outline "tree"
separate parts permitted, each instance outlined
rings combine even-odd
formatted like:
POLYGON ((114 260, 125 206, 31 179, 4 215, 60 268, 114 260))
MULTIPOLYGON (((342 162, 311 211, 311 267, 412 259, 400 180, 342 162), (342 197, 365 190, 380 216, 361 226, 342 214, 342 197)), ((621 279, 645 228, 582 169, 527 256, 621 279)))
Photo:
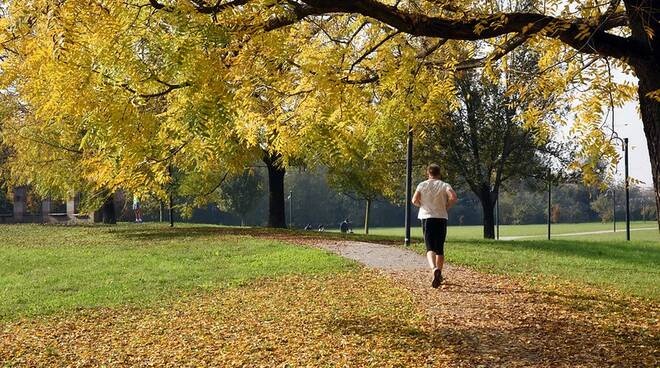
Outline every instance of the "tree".
MULTIPOLYGON (((626 70, 631 70, 638 78, 637 93, 649 151, 654 181, 656 207, 660 213, 660 75, 657 71, 660 65, 660 5, 657 1, 627 0, 612 0, 605 4, 572 2, 564 6, 562 2, 547 2, 541 7, 525 11, 502 11, 498 5, 481 7, 467 3, 438 4, 434 1, 398 1, 392 6, 376 0, 303 0, 286 2, 274 7, 262 6, 259 1, 237 0, 209 5, 204 2, 193 0, 185 2, 192 12, 216 15, 227 10, 250 9, 250 20, 259 19, 265 30, 277 29, 317 16, 341 13, 358 14, 379 21, 397 32, 419 37, 424 36, 444 40, 478 40, 495 39, 496 46, 490 55, 459 61, 453 66, 466 67, 488 66, 491 62, 503 58, 509 53, 524 44, 536 43, 543 44, 547 55, 556 54, 560 59, 548 57, 540 60, 552 60, 550 65, 568 64, 568 79, 557 79, 554 84, 544 86, 547 91, 565 89, 574 77, 580 76, 581 82, 591 78, 592 89, 585 101, 584 114, 578 121, 584 131, 581 138, 587 143, 591 140, 592 156, 600 143, 612 143, 601 137, 594 143, 594 134, 588 134, 586 130, 596 131, 603 107, 612 95, 625 98, 630 96, 621 96, 621 90, 602 77, 602 71, 611 62, 626 70), (599 58, 605 59, 607 63, 595 63, 599 58), (578 11, 561 11, 570 9, 572 4, 578 11), (255 6, 239 8, 247 4, 255 6)), ((171 12, 176 5, 150 0, 150 4, 156 9, 171 12)), ((434 42, 431 53, 439 48, 434 42)))
MULTIPOLYGON (((278 138, 265 148, 269 153, 280 154, 287 164, 290 150, 311 148, 321 135, 306 135, 317 127, 342 126, 347 115, 378 111, 354 124, 370 124, 389 135, 405 134, 407 124, 414 128, 426 122, 452 94, 446 84, 436 83, 445 72, 483 66, 487 74, 522 45, 541 51, 536 85, 531 93, 566 91, 585 83, 590 87, 581 94, 576 121, 584 147, 583 156, 617 158, 607 135, 600 131, 603 109, 611 101, 616 106, 631 97, 631 88, 610 82, 606 67, 611 64, 633 72, 639 77, 638 94, 651 156, 656 194, 656 206, 660 206, 659 178, 660 172, 658 119, 660 79, 657 74, 658 54, 658 8, 655 1, 645 5, 635 0, 600 5, 590 2, 564 12, 559 1, 544 2, 541 12, 536 6, 522 11, 489 2, 439 4, 435 1, 405 0, 389 5, 373 0, 298 0, 286 1, 238 0, 219 2, 192 0, 159 0, 98 3, 79 0, 61 2, 12 0, 3 19, 3 88, 17 92, 42 121, 53 116, 56 128, 69 132, 84 132, 86 146, 94 147, 95 162, 85 162, 84 170, 110 180, 94 180, 96 186, 133 186, 146 178, 156 183, 154 191, 168 180, 161 167, 173 160, 184 170, 220 170, 244 166, 245 148, 252 152, 258 145, 249 133, 270 135, 276 130, 278 138), (270 113, 242 116, 232 109, 232 103, 246 101, 238 91, 256 92, 251 84, 243 90, 240 75, 245 80, 267 77, 276 83, 255 83, 283 96, 271 105, 278 108, 275 120, 270 113), (493 47, 473 47, 478 39, 486 39, 493 47), (110 175, 119 165, 122 175, 110 175), (259 62, 249 63, 255 55, 261 55, 259 62), (82 100, 92 102, 89 107, 78 102, 82 100)), ((534 110, 521 117, 526 123, 543 131, 545 124, 534 110)), ((528 93, 528 86, 520 80, 515 89, 523 96, 528 93)), ((332 135, 332 128, 319 130, 332 135)))
POLYGON ((646 222, 647 220, 652 219, 656 217, 656 210, 652 205, 648 204, 641 206, 641 211, 640 211, 642 219, 642 220, 646 222))
POLYGON ((552 206, 551 213, 551 220, 553 223, 557 223, 560 221, 560 217, 561 213, 560 206, 559 204, 555 204, 552 206))
POLYGON ((245 218, 247 214, 255 208, 263 193, 262 181, 259 175, 255 171, 254 173, 246 171, 242 174, 228 180, 223 183, 220 188, 221 191, 220 196, 219 207, 225 211, 238 215, 241 220, 241 226, 245 226, 245 218))
POLYGON ((391 166, 388 161, 394 158, 387 156, 391 151, 383 148, 388 146, 381 141, 378 146, 372 144, 362 137, 358 131, 353 131, 344 136, 343 142, 336 144, 344 153, 334 157, 334 162, 329 164, 328 181, 331 187, 341 193, 355 200, 361 200, 365 202, 364 228, 365 234, 369 234, 369 224, 372 206, 373 202, 380 197, 394 197, 399 186, 396 177, 396 170, 392 170, 391 166))
POLYGON ((612 197, 604 193, 600 195, 595 200, 591 202, 591 208, 598 213, 598 215, 603 223, 608 222, 613 220, 614 210, 613 208, 612 197))
POLYGON ((328 229, 337 226, 344 218, 358 218, 362 213, 363 208, 358 208, 353 200, 335 191, 328 185, 327 168, 321 166, 314 169, 309 169, 299 168, 299 170, 290 171, 287 177, 287 188, 293 192, 293 202, 292 207, 295 214, 295 223, 301 226, 308 224, 315 228, 322 224, 328 229))
POLYGON ((204 26, 208 20, 180 19, 178 15, 161 12, 153 14, 120 3, 96 4, 80 13, 82 4, 74 1, 54 4, 43 2, 27 4, 17 1, 9 4, 6 18, 2 18, 4 35, 12 34, 12 45, 5 47, 2 68, 3 107, 12 112, 2 122, 3 141, 12 148, 13 156, 4 166, 16 183, 31 183, 40 194, 63 196, 73 190, 104 194, 110 204, 109 194, 121 189, 147 196, 152 194, 167 201, 170 184, 174 179, 168 168, 175 167, 182 184, 177 186, 185 195, 208 199, 227 172, 241 172, 254 154, 254 146, 246 145, 223 98, 233 91, 225 76, 218 72, 228 41, 219 29, 204 26), (196 72, 202 64, 208 73, 196 72))
POLYGON ((278 154, 271 154, 265 153, 263 161, 266 165, 268 172, 268 186, 269 200, 268 225, 270 227, 286 228, 286 214, 284 188, 284 177, 286 173, 286 170, 281 162, 278 154))
POLYGON ((533 129, 526 129, 515 117, 534 107, 533 103, 526 104, 519 100, 514 103, 515 95, 511 96, 505 85, 488 81, 477 73, 467 71, 456 77, 456 93, 459 104, 456 110, 447 113, 439 118, 438 124, 428 127, 425 133, 426 160, 437 160, 447 167, 448 171, 464 182, 479 199, 483 209, 484 238, 495 238, 494 209, 502 186, 507 180, 529 176, 540 176, 546 169, 546 159, 542 154, 550 144, 547 140, 540 142, 533 129))

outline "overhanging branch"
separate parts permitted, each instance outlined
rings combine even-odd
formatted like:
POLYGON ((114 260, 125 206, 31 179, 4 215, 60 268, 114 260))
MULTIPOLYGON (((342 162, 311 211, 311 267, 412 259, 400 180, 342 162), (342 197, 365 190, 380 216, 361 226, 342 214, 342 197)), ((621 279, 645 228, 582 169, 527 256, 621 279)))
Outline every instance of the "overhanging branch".
MULTIPOLYGON (((538 34, 551 38, 557 39, 581 52, 624 59, 632 57, 645 57, 651 52, 647 46, 636 40, 605 32, 616 27, 629 25, 625 13, 615 13, 618 2, 613 1, 604 15, 596 20, 589 18, 564 19, 537 13, 519 12, 503 13, 459 19, 431 16, 416 12, 412 13, 376 0, 301 0, 285 2, 291 12, 268 19, 262 27, 267 31, 291 25, 306 17, 336 13, 349 13, 358 14, 378 20, 402 32, 415 36, 424 36, 460 40, 476 40, 492 38, 512 33, 528 35, 538 34)), ((201 0, 188 0, 202 13, 218 6, 227 7, 231 4, 247 4, 250 0, 236 0, 208 7, 200 8, 201 0)), ((156 0, 149 0, 151 5, 159 10, 166 7, 156 0)))
POLYGON ((523 44, 531 35, 518 34, 497 48, 497 50, 490 55, 486 57, 473 59, 464 61, 455 66, 455 70, 462 70, 478 68, 483 67, 489 61, 496 61, 500 59, 515 49, 523 44))
POLYGON ((541 14, 520 12, 496 14, 459 20, 440 17, 432 17, 419 13, 410 13, 374 0, 301 0, 308 6, 316 9, 316 13, 355 13, 376 19, 395 28, 400 31, 415 36, 424 36, 463 40, 475 40, 493 38, 511 33, 528 34, 541 34, 547 37, 558 39, 581 52, 598 54, 618 58, 625 58, 633 56, 642 56, 649 52, 646 47, 631 39, 607 33, 609 29, 627 25, 627 19, 624 13, 611 14, 594 25, 593 19, 583 18, 563 19, 541 14))

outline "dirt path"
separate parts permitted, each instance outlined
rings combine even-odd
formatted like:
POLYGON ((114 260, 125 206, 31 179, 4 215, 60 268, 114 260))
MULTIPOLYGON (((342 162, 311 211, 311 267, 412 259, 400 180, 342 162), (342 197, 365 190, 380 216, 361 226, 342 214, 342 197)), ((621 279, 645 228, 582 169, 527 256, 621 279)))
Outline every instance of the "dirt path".
POLYGON ((431 277, 424 257, 411 251, 390 246, 356 242, 324 242, 316 243, 316 246, 357 261, 388 275, 412 292, 431 330, 436 334, 438 350, 432 353, 442 357, 450 348, 451 355, 465 357, 462 361, 445 362, 450 366, 507 366, 557 367, 562 366, 601 367, 605 366, 628 367, 658 367, 660 348, 658 337, 658 307, 640 311, 620 300, 568 291, 564 293, 535 290, 521 285, 508 278, 476 272, 462 267, 448 267, 445 271, 446 282, 437 290, 430 287, 431 277))

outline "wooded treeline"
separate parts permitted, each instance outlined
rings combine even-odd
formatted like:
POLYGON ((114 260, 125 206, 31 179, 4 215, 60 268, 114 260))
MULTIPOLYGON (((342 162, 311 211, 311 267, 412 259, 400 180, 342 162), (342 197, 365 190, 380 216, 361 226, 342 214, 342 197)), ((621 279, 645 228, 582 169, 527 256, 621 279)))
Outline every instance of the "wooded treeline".
MULTIPOLYGON (((365 201, 338 192, 328 185, 325 168, 313 171, 292 170, 287 173, 285 179, 285 193, 292 192, 293 226, 301 228, 309 224, 316 230, 321 223, 327 228, 337 228, 340 222, 347 218, 353 223, 355 230, 364 226, 365 201)), ((189 216, 183 216, 179 208, 186 202, 181 198, 176 199, 175 221, 232 225, 262 226, 268 223, 268 195, 265 169, 257 168, 249 180, 241 179, 241 186, 230 184, 224 188, 221 198, 242 198, 243 202, 237 201, 234 209, 225 207, 222 203, 211 203, 205 206, 193 209, 189 216), (246 206, 251 209, 246 213, 239 213, 235 208, 242 208, 246 206), (252 193, 251 197, 245 198, 245 192, 252 193)), ((563 184, 553 187, 552 218, 553 223, 610 222, 613 216, 612 188, 616 199, 616 215, 618 222, 625 219, 624 187, 620 184, 603 189, 586 187, 581 184, 563 184)), ((529 182, 517 181, 506 186, 500 196, 500 224, 528 224, 543 223, 547 221, 547 192, 529 182)), ((467 188, 455 187, 461 201, 451 210, 449 224, 454 225, 482 225, 482 207, 478 198, 467 188)), ((404 225, 404 209, 402 204, 380 198, 373 202, 370 215, 370 227, 396 227, 404 225)), ((655 221, 654 190, 632 185, 630 194, 631 220, 655 221)), ((145 220, 158 222, 160 206, 159 200, 146 197, 143 201, 145 220)), ((128 195, 124 206, 118 209, 121 221, 130 221, 134 219, 131 205, 132 197, 128 195)), ((5 188, 0 193, 0 213, 11 213, 11 201, 5 188)), ((35 211, 39 210, 36 196, 31 196, 35 211)), ((287 218, 291 218, 289 198, 286 202, 287 218)), ((167 211, 163 211, 164 221, 167 221, 167 211)))

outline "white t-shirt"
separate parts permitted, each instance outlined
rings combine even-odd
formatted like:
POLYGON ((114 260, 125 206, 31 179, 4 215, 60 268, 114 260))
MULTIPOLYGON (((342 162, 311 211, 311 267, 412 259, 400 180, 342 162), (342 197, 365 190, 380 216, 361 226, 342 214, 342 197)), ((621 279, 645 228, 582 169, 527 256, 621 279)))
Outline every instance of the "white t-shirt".
POLYGON ((439 218, 448 219, 447 206, 449 195, 449 190, 452 189, 450 185, 438 179, 428 179, 428 180, 421 182, 417 187, 416 191, 420 193, 420 206, 418 215, 418 219, 439 218))

